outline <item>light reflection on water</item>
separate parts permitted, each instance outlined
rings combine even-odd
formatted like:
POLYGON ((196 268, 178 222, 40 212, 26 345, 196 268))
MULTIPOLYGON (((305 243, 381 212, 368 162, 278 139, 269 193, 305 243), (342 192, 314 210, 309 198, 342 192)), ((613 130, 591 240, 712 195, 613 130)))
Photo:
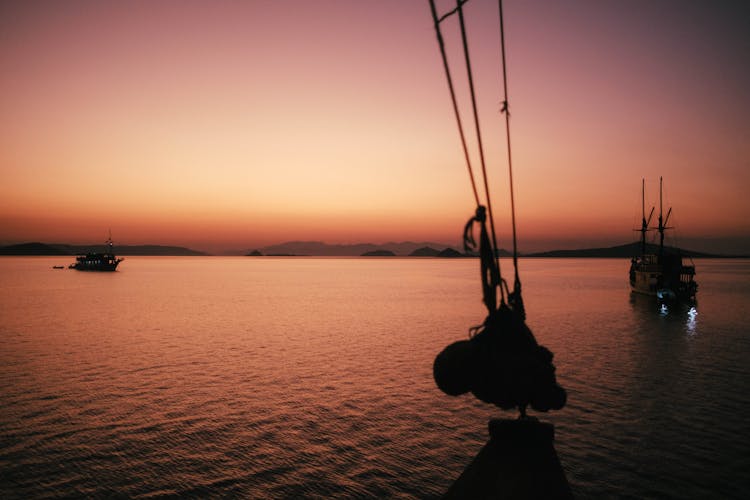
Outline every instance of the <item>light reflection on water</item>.
MULTIPOLYGON (((444 492, 486 440, 486 421, 504 413, 467 397, 451 398, 437 391, 431 373, 434 355, 484 319, 476 260, 409 259, 221 258, 129 258, 112 275, 51 270, 60 258, 0 258, 0 460, 2 497, 174 494, 178 495, 305 496, 435 496, 444 492)), ((700 303, 693 309, 674 308, 662 315, 653 299, 628 293, 626 260, 520 260, 529 325, 540 342, 554 351, 559 382, 569 391, 568 407, 542 417, 556 425, 557 450, 577 497, 739 497, 750 485, 743 465, 750 448, 740 436, 750 435, 747 421, 750 343, 747 332, 750 267, 748 261, 697 261, 700 303)))
POLYGON ((688 334, 692 335, 695 334, 697 325, 697 317, 698 313, 696 307, 692 306, 688 311, 687 316, 686 327, 688 334))

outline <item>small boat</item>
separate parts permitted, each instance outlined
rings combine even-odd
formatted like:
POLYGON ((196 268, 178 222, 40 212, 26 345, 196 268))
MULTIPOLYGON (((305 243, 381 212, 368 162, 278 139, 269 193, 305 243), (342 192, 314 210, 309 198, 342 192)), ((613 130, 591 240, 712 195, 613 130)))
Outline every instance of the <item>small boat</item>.
POLYGON ((54 264, 53 269, 64 269, 64 266, 60 265, 55 265, 54 264))
POLYGON ((88 253, 84 255, 77 255, 76 262, 70 265, 69 268, 84 271, 116 271, 117 266, 124 259, 115 257, 113 250, 113 244, 111 234, 107 242, 107 250, 102 253, 88 253))
POLYGON ((642 185, 642 199, 643 215, 641 228, 635 230, 641 232, 641 254, 632 258, 629 274, 630 287, 633 292, 654 296, 662 303, 677 302, 694 302, 697 291, 697 284, 694 279, 695 275, 695 265, 685 265, 679 249, 664 249, 664 231, 672 228, 667 226, 672 210, 671 207, 664 218, 662 207, 662 180, 660 176, 660 210, 658 218, 658 225, 655 229, 659 232, 660 238, 658 249, 655 254, 646 244, 646 232, 653 229, 649 227, 654 210, 653 206, 647 220, 645 213, 645 179, 642 185))

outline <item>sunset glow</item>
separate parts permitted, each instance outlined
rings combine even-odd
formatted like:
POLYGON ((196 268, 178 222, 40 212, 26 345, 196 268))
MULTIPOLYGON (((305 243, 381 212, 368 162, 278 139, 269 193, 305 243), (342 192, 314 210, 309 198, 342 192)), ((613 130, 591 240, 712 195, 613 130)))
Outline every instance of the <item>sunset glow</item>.
MULTIPOLYGON (((380 242, 406 240, 457 243, 474 206, 427 1, 352 1, 2 2, 0 16, 0 245, 29 241, 87 243, 103 241, 110 227, 117 243, 182 245, 213 252, 253 248, 291 240, 317 240, 333 243, 380 242)), ((527 2, 506 0, 505 14, 518 224, 521 250, 607 246, 632 241, 634 221, 639 215, 641 178, 646 177, 650 205, 657 202, 658 178, 662 175, 682 246, 704 251, 750 253, 750 78, 749 8, 745 2, 527 2)), ((496 2, 474 0, 465 6, 488 155, 500 246, 510 248, 504 125, 500 115, 499 40, 496 2)), ((455 21, 444 26, 456 79, 465 79, 455 21)), ((458 88, 466 105, 466 87, 458 88)))

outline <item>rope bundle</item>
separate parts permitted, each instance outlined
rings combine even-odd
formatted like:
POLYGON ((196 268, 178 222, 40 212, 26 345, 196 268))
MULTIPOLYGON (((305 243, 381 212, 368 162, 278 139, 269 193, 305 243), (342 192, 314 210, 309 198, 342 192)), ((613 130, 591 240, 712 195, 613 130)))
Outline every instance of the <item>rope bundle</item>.
POLYGON ((523 417, 528 405, 538 411, 562 408, 567 400, 565 390, 556 383, 552 352, 537 342, 525 322, 526 317, 518 271, 515 216, 510 140, 502 4, 499 0, 503 87, 505 96, 501 112, 505 115, 513 233, 514 287, 512 293, 501 275, 484 151, 478 116, 463 10, 463 5, 469 0, 457 0, 456 8, 442 16, 438 16, 434 0, 430 0, 431 10, 471 184, 477 206, 475 214, 464 227, 464 251, 478 250, 472 231, 475 224, 480 226, 479 250, 483 301, 489 312, 483 324, 473 329, 471 339, 451 343, 436 357, 433 367, 434 378, 439 388, 449 395, 455 396, 471 392, 479 399, 507 410, 518 407, 523 417), (440 26, 441 22, 454 14, 458 15, 474 119, 475 130, 487 203, 485 208, 481 203, 475 180, 440 26), (499 305, 497 294, 498 287, 500 291, 499 305))

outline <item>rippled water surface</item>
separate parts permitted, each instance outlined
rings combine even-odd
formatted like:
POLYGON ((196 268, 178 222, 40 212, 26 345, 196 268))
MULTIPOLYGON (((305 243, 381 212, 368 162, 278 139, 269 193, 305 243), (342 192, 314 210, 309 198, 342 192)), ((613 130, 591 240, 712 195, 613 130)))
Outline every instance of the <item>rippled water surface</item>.
MULTIPOLYGON (((67 264, 66 258, 6 257, 0 259, 0 491, 2 498, 74 496, 151 496, 168 495, 270 497, 435 497, 444 492, 487 440, 487 419, 512 415, 465 397, 444 396, 432 382, 432 359, 447 344, 467 336, 467 329, 484 319, 477 261, 444 259, 129 257, 115 274, 52 270, 52 264, 67 264)), ((660 313, 651 300, 628 292, 626 260, 521 260, 528 323, 539 341, 554 351, 559 382, 568 390, 568 407, 541 417, 556 425, 556 448, 574 492, 578 498, 744 498, 750 488, 750 328, 750 260, 697 260, 699 291, 696 312, 683 308, 660 313)))

